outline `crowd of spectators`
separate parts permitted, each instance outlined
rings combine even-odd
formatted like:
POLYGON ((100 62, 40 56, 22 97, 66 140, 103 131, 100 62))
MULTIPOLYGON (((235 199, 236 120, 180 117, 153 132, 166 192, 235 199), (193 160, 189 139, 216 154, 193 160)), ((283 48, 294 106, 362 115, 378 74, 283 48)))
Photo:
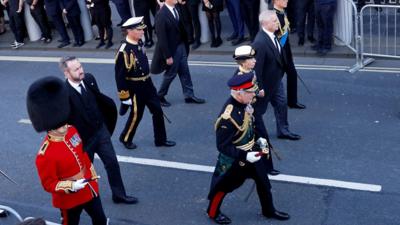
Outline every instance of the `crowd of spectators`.
MULTIPOLYGON (((107 49, 113 46, 113 29, 111 21, 111 10, 109 0, 85 0, 86 8, 80 8, 77 0, 0 0, 0 35, 6 32, 4 12, 7 11, 9 26, 15 39, 10 45, 14 50, 24 45, 24 39, 28 36, 24 18, 24 7, 28 5, 30 14, 39 27, 41 34, 40 41, 46 44, 53 42, 51 28, 55 28, 60 37, 58 48, 62 48, 71 44, 70 36, 67 31, 67 27, 71 29, 74 41, 72 45, 77 48, 85 44, 84 33, 80 18, 81 10, 88 10, 91 25, 95 26, 98 34, 96 38, 99 42, 96 48, 104 47, 107 49)), ((208 23, 209 30, 211 35, 209 44, 211 48, 217 48, 225 41, 235 46, 247 41, 252 42, 259 29, 258 20, 260 9, 260 0, 178 0, 177 8, 187 31, 192 51, 198 48, 203 44, 200 42, 201 32, 199 13, 199 8, 205 13, 208 23), (226 9, 230 19, 232 33, 224 39, 221 35, 222 30, 220 13, 226 9)), ((298 1, 290 0, 286 12, 290 26, 290 33, 297 33, 298 46, 302 46, 307 42, 314 43, 319 40, 312 48, 318 52, 320 45, 326 45, 323 54, 331 49, 333 25, 333 16, 337 7, 337 0, 308 0, 298 1), (315 30, 322 30, 318 35, 323 35, 323 38, 315 35, 315 30), (325 39, 326 44, 321 43, 319 39, 325 39)), ((144 21, 147 26, 145 30, 144 41, 146 48, 151 48, 154 44, 153 36, 155 31, 151 19, 164 4, 163 0, 132 0, 136 16, 144 16, 144 21)), ((119 26, 132 16, 129 5, 129 0, 112 0, 118 14, 121 19, 119 26)), ((367 3, 380 4, 386 4, 379 0, 358 0, 357 5, 359 10, 367 3)))

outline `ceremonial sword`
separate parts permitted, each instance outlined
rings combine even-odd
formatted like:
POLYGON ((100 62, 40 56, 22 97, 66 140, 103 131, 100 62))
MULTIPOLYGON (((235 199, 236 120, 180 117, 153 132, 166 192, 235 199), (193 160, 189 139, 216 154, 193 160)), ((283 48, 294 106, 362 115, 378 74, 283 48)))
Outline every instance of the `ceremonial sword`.
POLYGON ((15 184, 18 185, 16 182, 5 173, 1 170, 0 169, 0 174, 1 174, 5 177, 10 181, 15 184))

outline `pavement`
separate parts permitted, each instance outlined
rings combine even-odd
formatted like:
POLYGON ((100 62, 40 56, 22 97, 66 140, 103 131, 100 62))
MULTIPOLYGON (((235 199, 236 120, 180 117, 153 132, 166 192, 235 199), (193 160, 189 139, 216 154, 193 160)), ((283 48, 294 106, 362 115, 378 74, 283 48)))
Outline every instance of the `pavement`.
MULTIPOLYGON (((53 42, 46 44, 40 41, 29 41, 28 37, 25 40, 25 45, 19 48, 25 50, 52 50, 75 51, 73 52, 82 51, 114 52, 118 49, 120 40, 124 39, 120 30, 120 27, 113 26, 114 34, 113 40, 114 44, 110 49, 104 49, 104 47, 100 49, 96 49, 98 41, 93 39, 87 42, 82 47, 72 47, 72 44, 59 50, 57 47, 60 43, 56 40, 60 40, 58 33, 53 29, 53 42)), ((191 52, 190 54, 194 54, 203 55, 207 54, 220 55, 227 55, 231 56, 235 48, 230 42, 226 41, 226 39, 229 35, 230 25, 226 19, 223 23, 223 30, 222 37, 224 42, 219 48, 210 48, 210 42, 204 43, 197 49, 191 52)), ((290 40, 293 55, 296 56, 319 57, 311 48, 312 44, 306 41, 305 46, 298 46, 297 41, 298 41, 297 34, 293 33, 290 40)), ((330 53, 325 57, 331 57, 340 58, 344 57, 349 58, 355 58, 355 54, 346 46, 339 46, 335 45, 330 53)), ((10 45, 15 39, 11 31, 7 26, 7 32, 1 35, 0 36, 0 50, 8 49, 12 49, 10 45)), ((154 51, 154 46, 147 51, 151 53, 154 51)), ((69 34, 72 41, 73 35, 69 29, 69 34)), ((245 44, 250 44, 250 41, 242 43, 245 44)))

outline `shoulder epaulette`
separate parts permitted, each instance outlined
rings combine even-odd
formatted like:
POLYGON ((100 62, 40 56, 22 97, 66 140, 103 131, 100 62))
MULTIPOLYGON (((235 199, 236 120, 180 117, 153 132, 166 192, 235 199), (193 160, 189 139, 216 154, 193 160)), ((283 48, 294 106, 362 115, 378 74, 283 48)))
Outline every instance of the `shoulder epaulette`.
POLYGON ((221 116, 222 118, 226 120, 230 118, 231 117, 232 109, 233 111, 233 106, 232 104, 228 104, 226 107, 224 112, 221 116))
POLYGON ((126 46, 126 43, 122 43, 119 49, 119 52, 123 52, 126 46))
POLYGON ((40 148, 39 153, 38 151, 38 155, 44 155, 49 145, 49 141, 47 139, 42 145, 40 148))

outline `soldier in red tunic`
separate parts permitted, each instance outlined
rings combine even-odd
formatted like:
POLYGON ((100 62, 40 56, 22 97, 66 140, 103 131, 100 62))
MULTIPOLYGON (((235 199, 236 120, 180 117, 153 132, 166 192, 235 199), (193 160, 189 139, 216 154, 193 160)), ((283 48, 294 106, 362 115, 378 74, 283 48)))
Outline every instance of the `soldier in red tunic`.
POLYGON ((63 82, 59 79, 55 77, 45 77, 33 83, 28 90, 27 99, 27 107, 29 116, 35 130, 39 132, 47 131, 47 134, 39 151, 36 158, 36 166, 43 188, 48 192, 52 194, 52 200, 53 206, 60 209, 62 218, 62 225, 75 225, 79 224, 80 214, 84 209, 91 218, 93 224, 100 225, 107 225, 107 219, 104 213, 99 195, 98 178, 94 168, 87 154, 83 151, 81 139, 76 129, 66 123, 70 111, 68 96, 68 92, 63 82))

